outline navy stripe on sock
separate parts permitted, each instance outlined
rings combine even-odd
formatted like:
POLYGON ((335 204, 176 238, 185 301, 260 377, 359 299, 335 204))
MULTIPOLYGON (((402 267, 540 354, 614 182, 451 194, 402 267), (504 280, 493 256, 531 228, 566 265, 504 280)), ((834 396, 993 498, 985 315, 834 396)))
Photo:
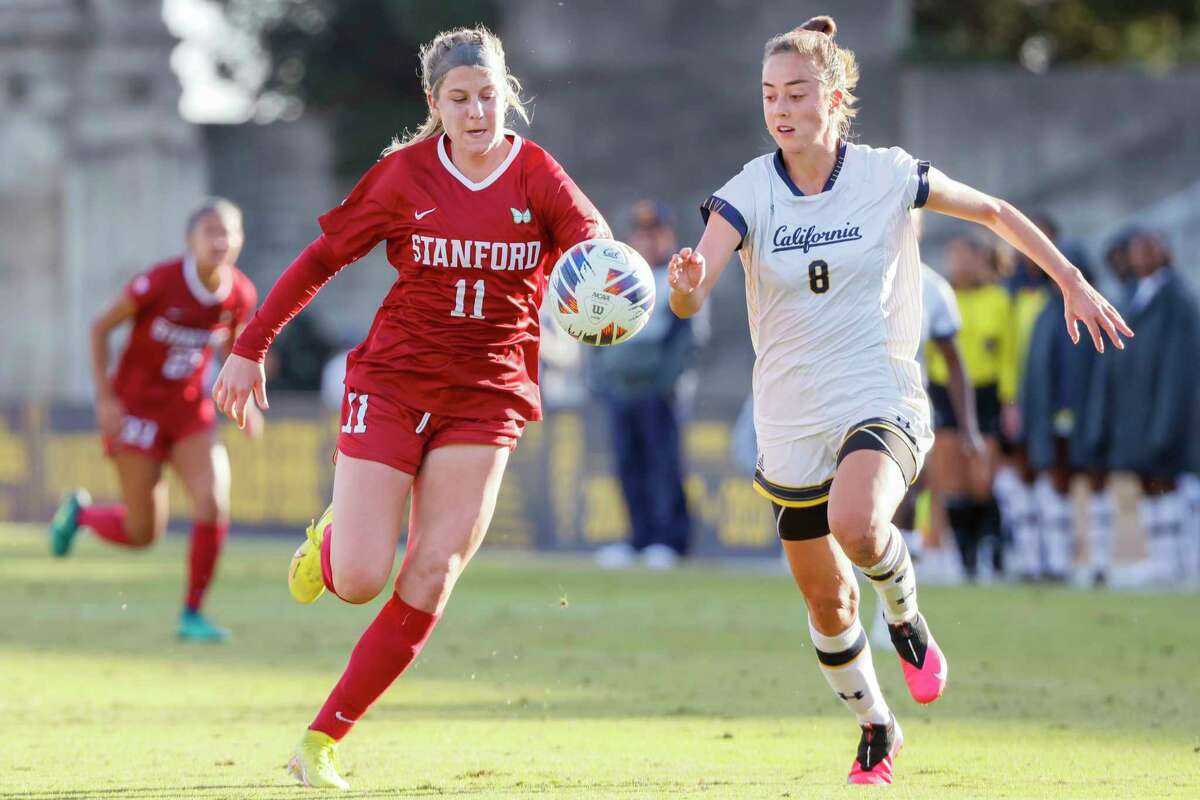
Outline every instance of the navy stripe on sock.
POLYGON ((853 644, 845 650, 835 653, 831 653, 816 649, 816 653, 819 661, 823 666, 838 667, 847 664, 859 655, 867 645, 867 638, 865 630, 860 630, 859 636, 853 644))

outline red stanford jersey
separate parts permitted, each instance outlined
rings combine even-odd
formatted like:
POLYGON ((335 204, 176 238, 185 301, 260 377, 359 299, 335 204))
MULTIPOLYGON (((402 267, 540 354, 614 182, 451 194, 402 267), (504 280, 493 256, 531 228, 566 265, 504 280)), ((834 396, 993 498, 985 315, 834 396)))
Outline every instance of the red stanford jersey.
POLYGON ((364 176, 342 205, 319 218, 324 237, 339 265, 361 258, 380 241, 387 241, 387 258, 398 274, 365 339, 348 357, 346 384, 362 394, 383 393, 414 408, 448 416, 482 419, 541 419, 537 381, 540 307, 547 273, 562 251, 583 240, 611 235, 601 215, 550 154, 532 142, 510 133, 511 152, 494 173, 478 183, 467 178, 451 162, 447 136, 419 142, 384 157, 364 176))
POLYGON ((203 378, 212 357, 213 347, 226 341, 238 327, 252 315, 256 304, 256 291, 250 280, 235 268, 228 271, 226 279, 215 293, 207 289, 198 276, 194 260, 189 257, 160 264, 137 276, 128 284, 125 291, 138 307, 128 345, 120 360, 113 383, 117 396, 126 402, 134 402, 144 408, 146 404, 195 403, 204 397, 203 378))

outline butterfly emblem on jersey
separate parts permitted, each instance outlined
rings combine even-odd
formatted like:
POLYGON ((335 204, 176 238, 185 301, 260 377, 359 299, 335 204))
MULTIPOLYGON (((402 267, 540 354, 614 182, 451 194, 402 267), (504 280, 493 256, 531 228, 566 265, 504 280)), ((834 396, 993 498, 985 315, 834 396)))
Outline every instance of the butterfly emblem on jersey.
POLYGON ((227 324, 231 322, 233 318, 232 311, 226 310, 220 314, 219 321, 222 324, 227 324))
POLYGON ((531 223, 532 218, 529 208, 522 211, 515 208, 510 208, 512 215, 514 224, 531 223))
POLYGON ((166 317, 172 320, 179 320, 181 313, 179 309, 174 307, 170 307, 166 312, 166 317))

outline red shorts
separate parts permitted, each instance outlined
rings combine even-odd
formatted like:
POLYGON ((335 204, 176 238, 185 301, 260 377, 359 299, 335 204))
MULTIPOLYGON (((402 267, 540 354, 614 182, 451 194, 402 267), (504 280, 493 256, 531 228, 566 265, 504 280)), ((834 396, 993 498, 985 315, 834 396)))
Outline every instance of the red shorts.
POLYGON ((171 404, 140 404, 135 400, 122 399, 121 403, 125 412, 122 417, 120 431, 116 437, 102 437, 106 454, 111 457, 121 450, 129 450, 143 453, 161 462, 167 461, 173 448, 178 442, 195 434, 214 430, 216 426, 215 404, 207 398, 199 402, 171 404))
POLYGON ((337 443, 337 451, 351 457, 382 463, 411 475, 416 474, 426 453, 437 448, 453 444, 474 444, 497 445, 515 450, 523 430, 525 421, 510 419, 475 419, 435 415, 415 409, 382 395, 358 393, 348 386, 343 397, 340 434, 337 443))

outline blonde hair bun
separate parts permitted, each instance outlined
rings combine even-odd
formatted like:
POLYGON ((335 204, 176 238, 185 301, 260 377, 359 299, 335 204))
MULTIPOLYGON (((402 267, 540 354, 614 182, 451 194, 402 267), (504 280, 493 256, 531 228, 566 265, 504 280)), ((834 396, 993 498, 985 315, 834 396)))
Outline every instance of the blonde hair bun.
POLYGON ((833 18, 827 15, 819 15, 810 19, 797 28, 797 30, 807 30, 825 34, 832 39, 836 36, 837 30, 837 26, 833 18))

